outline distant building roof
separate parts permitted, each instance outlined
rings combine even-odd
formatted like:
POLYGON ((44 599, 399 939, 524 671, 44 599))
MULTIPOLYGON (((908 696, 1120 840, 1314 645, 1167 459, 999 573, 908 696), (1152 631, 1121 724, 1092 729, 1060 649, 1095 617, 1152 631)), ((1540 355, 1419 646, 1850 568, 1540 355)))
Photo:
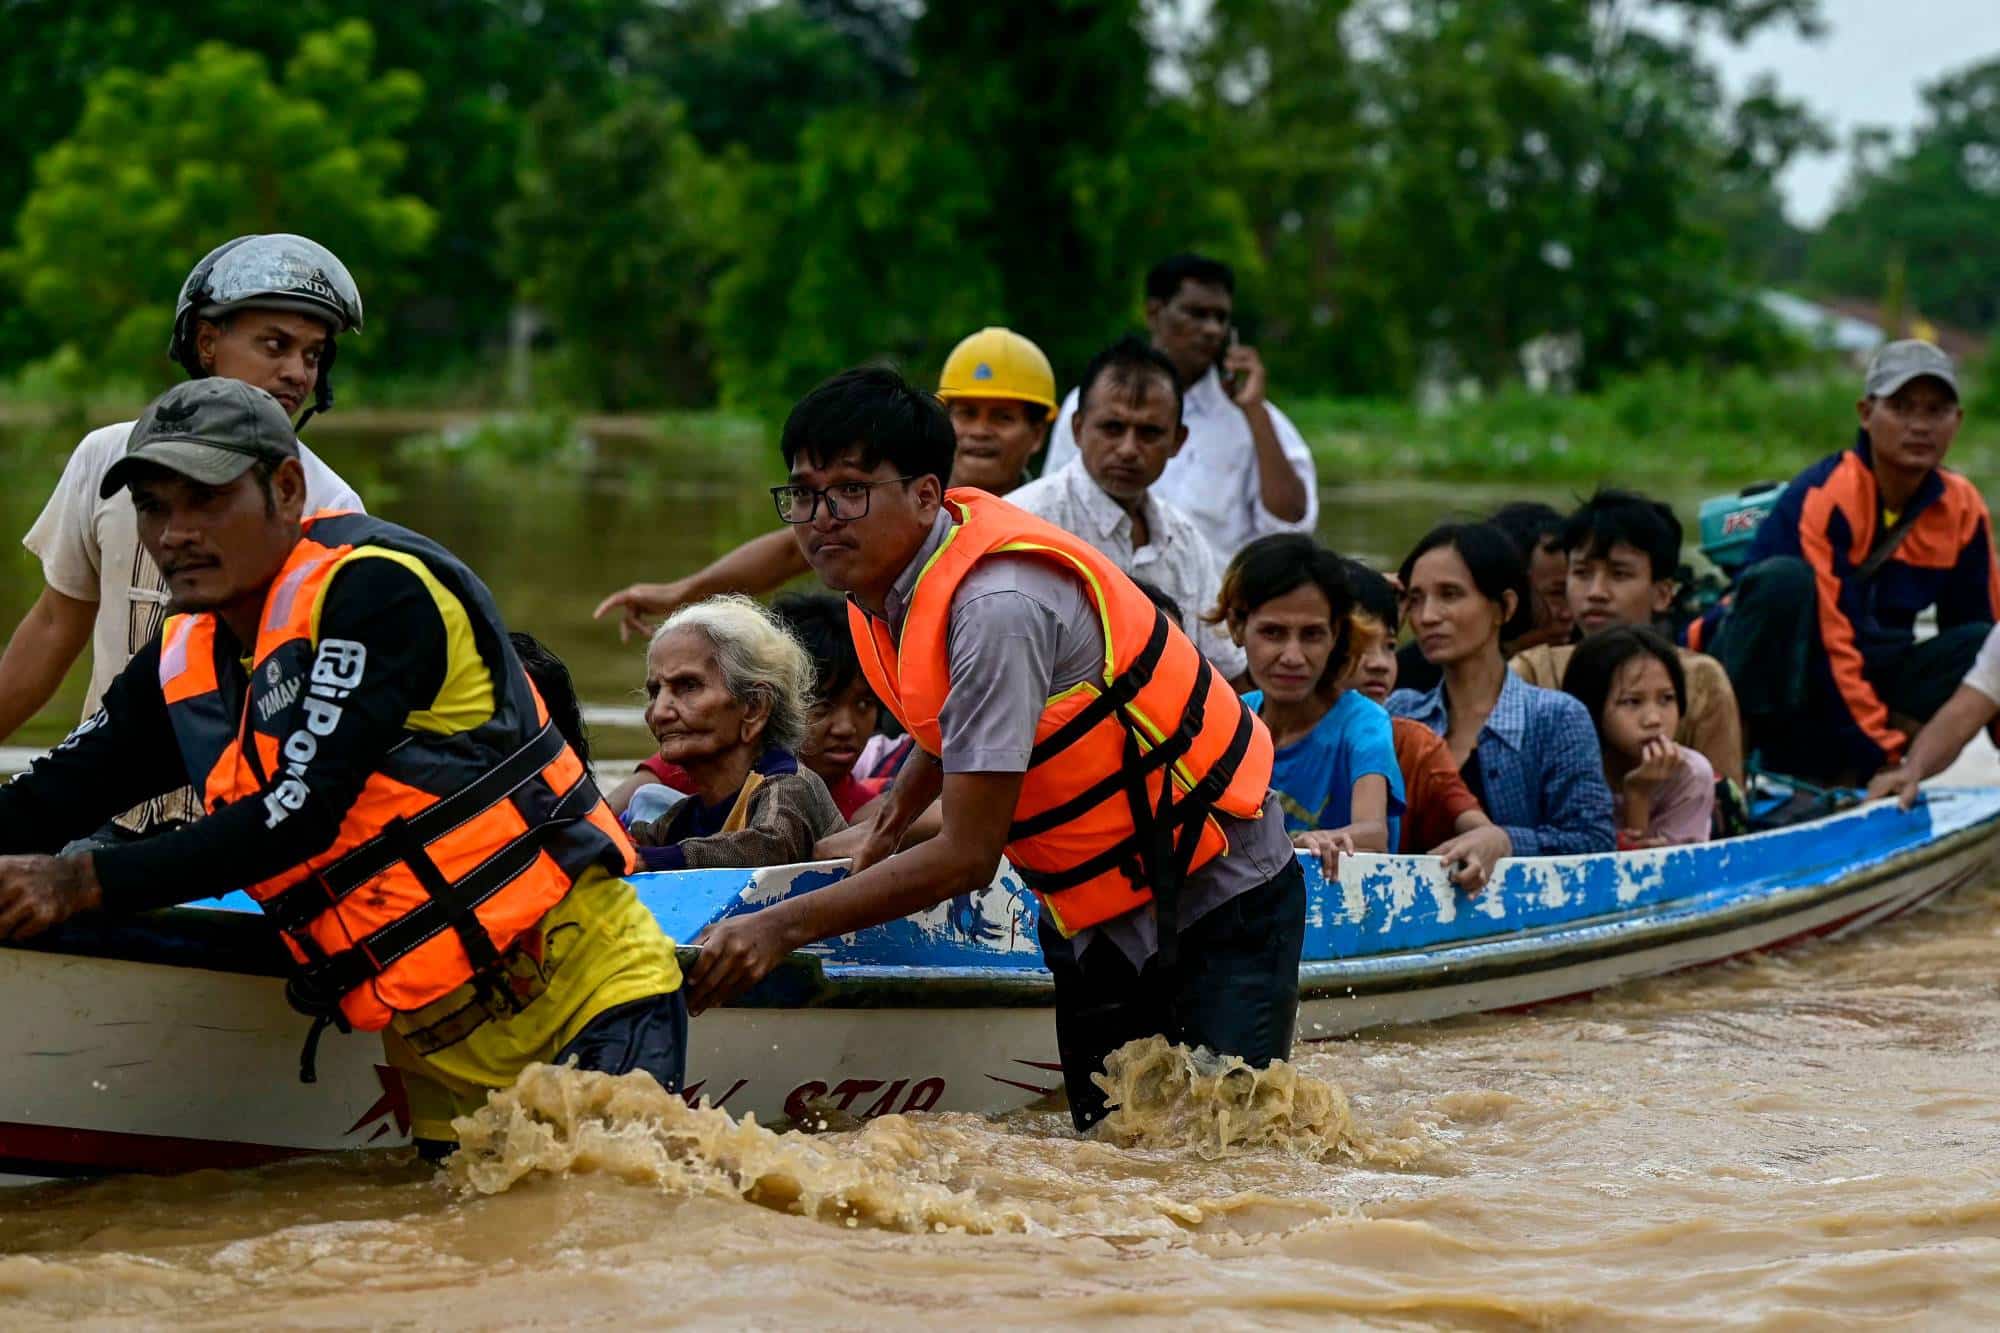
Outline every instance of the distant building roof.
POLYGON ((1853 354, 1870 352, 1886 339, 1880 324, 1841 309, 1817 303, 1781 290, 1768 289, 1759 293, 1759 303, 1789 329, 1807 339, 1817 348, 1853 354))
MULTIPOLYGON (((1886 336, 1917 337, 1933 342, 1957 360, 1982 357, 1986 348, 1986 338, 1964 329, 1939 323, 1911 310, 1905 316, 1903 327, 1886 336)), ((1880 304, 1852 298, 1837 298, 1823 303, 1826 308, 1842 316, 1870 323, 1886 332, 1888 323, 1880 304)))

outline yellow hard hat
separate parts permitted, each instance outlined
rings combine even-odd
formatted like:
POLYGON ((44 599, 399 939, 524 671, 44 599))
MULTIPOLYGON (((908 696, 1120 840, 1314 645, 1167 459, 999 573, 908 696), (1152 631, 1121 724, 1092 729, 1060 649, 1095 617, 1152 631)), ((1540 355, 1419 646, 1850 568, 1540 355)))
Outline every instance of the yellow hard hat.
POLYGON ((992 325, 963 339, 948 356, 940 378, 938 397, 947 402, 957 398, 1002 398, 1038 404, 1052 411, 1056 408, 1054 372, 1047 357, 1032 341, 1008 329, 992 325))

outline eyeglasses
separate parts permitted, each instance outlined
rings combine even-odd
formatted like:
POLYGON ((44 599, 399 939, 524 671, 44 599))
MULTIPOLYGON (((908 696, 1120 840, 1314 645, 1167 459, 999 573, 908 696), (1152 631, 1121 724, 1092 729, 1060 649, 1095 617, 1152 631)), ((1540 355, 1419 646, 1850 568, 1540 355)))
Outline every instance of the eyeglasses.
POLYGON ((783 485, 769 488, 782 522, 797 525, 811 522, 817 513, 820 501, 824 499, 831 517, 837 521, 855 521, 868 515, 872 490, 881 485, 908 483, 918 478, 908 475, 866 482, 844 482, 820 489, 796 485, 783 485))

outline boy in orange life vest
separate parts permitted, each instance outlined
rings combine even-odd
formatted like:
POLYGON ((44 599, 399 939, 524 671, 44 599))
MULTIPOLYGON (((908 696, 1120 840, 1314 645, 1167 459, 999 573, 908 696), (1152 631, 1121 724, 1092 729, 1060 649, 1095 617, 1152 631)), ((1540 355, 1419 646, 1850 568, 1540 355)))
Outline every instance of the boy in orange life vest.
POLYGON ((623 878, 633 850, 527 678, 487 589, 459 560, 418 534, 354 512, 302 516, 306 485, 289 419, 272 396, 241 382, 208 378, 174 388, 146 409, 102 486, 107 497, 130 487, 141 541, 167 578, 171 613, 161 632, 107 688, 100 712, 0 793, 0 852, 43 854, 0 857, 0 939, 26 938, 82 910, 157 908, 243 887, 274 921, 297 966, 286 994, 314 1023, 301 1070, 309 1082, 314 1040, 326 1024, 382 1031, 390 1060, 405 1072, 417 1137, 441 1146, 452 1140, 451 1121, 538 1059, 618 1072, 644 1067, 669 1088, 681 1081, 686 1019, 672 947, 623 878), (140 800, 193 783, 205 816, 147 840, 64 856, 46 855, 140 800))
POLYGON ((1056 983, 1057 1032, 1073 1119, 1083 1129, 1104 1116, 1104 1097, 1089 1079, 1119 1045, 1154 1033, 1261 1064, 1290 1053, 1304 922, 1303 878, 1269 787, 1273 756, 1269 734, 1185 636, 1092 545, 978 489, 944 491, 955 442, 939 404, 884 368, 850 371, 823 384, 795 406, 781 437, 791 482, 773 489, 779 510, 822 580, 848 594, 857 650, 874 690, 919 744, 872 823, 855 832, 854 874, 831 886, 710 927, 689 985, 695 1012, 739 994, 799 945, 910 914, 985 885, 1004 851, 1041 901, 1041 943, 1056 983), (942 795, 942 835, 898 852, 909 823, 942 795))

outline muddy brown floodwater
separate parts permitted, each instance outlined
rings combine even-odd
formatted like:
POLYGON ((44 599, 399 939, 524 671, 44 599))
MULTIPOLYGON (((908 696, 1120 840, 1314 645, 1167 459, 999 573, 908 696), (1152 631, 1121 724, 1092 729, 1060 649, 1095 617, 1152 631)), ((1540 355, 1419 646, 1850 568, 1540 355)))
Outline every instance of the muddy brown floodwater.
POLYGON ((0 1194, 0 1323, 8 1327, 762 1327, 860 1329, 1069 1325, 1661 1328, 1994 1327, 2000 1324, 2000 886, 1986 885, 1873 935, 1628 987, 1587 1001, 1301 1048, 1296 1066, 1262 1076, 1194 1071, 1181 1052, 1136 1050, 1120 1081, 1119 1143, 1078 1139, 1054 1109, 998 1118, 919 1114, 806 1137, 688 1109, 646 1083, 540 1070, 482 1113, 454 1170, 440 1178, 399 1155, 312 1160, 253 1171, 43 1187, 0 1194))
MULTIPOLYGON (((1113 1142, 1079 1140, 1058 1109, 999 1118, 917 1114, 804 1137, 688 1109, 645 1085, 544 1071, 495 1103, 467 1133, 471 1149, 445 1178, 397 1154, 310 1160, 254 1171, 0 1191, 0 1328, 430 1328, 695 1326, 860 1329, 1074 1325, 1674 1328, 2000 1326, 2000 886, 1987 886, 1874 936, 1628 988, 1586 1002, 1301 1048, 1296 1065, 1257 1078, 1193 1068, 1177 1051, 1133 1052, 1113 1142)), ((595 467, 489 468, 399 461, 386 441, 320 435, 314 435, 378 511, 440 537, 486 575, 512 624, 538 632, 569 659, 588 703, 629 702, 640 658, 587 613, 601 593, 640 577, 669 578, 769 525, 767 457, 725 458, 687 443, 595 467)), ((1442 514, 1484 511, 1531 488, 1401 485, 1327 491, 1319 535, 1349 553, 1389 562, 1442 514)), ((73 435, 14 450, 0 520, 24 531, 58 474, 73 435)), ((19 741, 51 743, 75 722, 81 672, 19 741)), ((40 589, 24 558, 0 575, 0 618, 10 625, 40 589)), ((608 747, 636 754, 644 737, 612 734, 608 747)), ((1699 493, 1674 497, 1690 519, 1699 493)))

